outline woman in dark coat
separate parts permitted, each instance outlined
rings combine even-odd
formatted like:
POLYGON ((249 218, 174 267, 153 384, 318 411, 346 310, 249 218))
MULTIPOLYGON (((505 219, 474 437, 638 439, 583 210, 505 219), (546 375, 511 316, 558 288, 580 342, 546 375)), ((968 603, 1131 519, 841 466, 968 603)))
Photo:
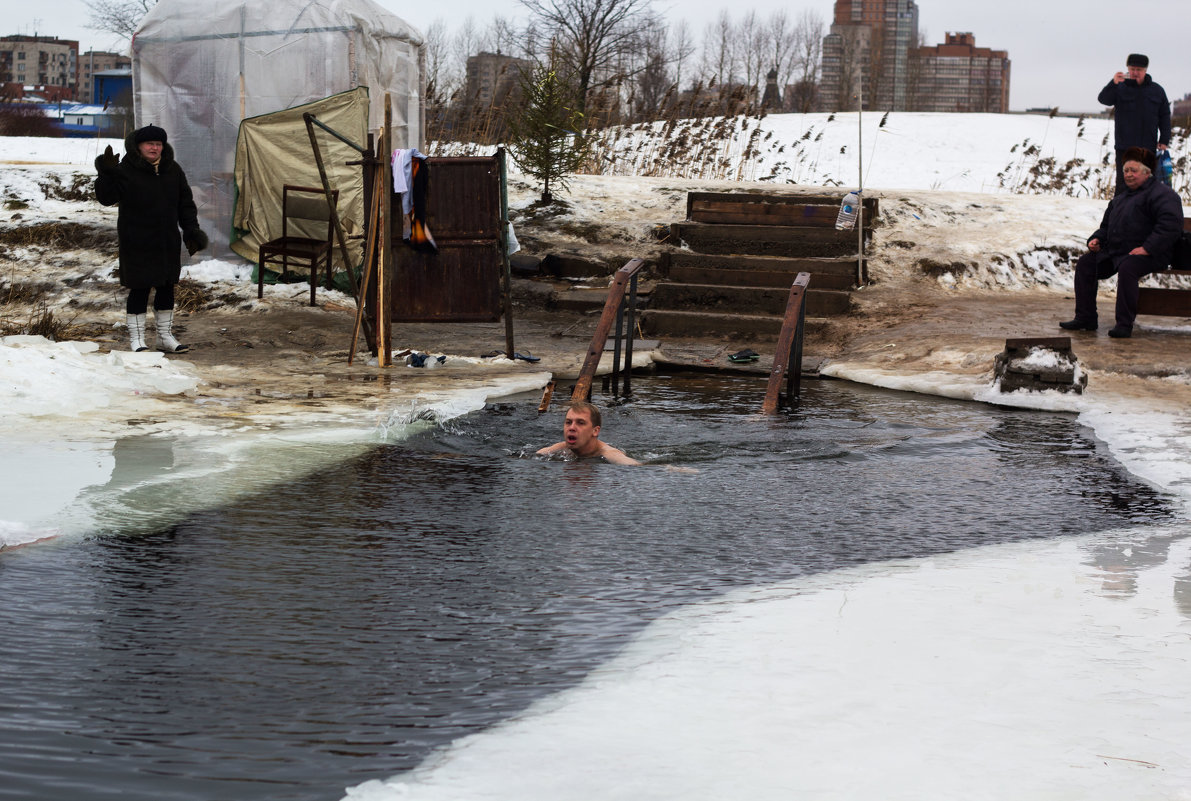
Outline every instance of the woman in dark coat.
POLYGON ((1075 318, 1059 324, 1063 329, 1095 331, 1098 326, 1096 297, 1099 280, 1118 275, 1115 326, 1108 332, 1111 337, 1126 338, 1131 336, 1138 304, 1140 278, 1152 272, 1164 269, 1169 265, 1173 248, 1183 229, 1182 203, 1177 193, 1152 175, 1157 160, 1150 150, 1133 147, 1124 152, 1122 169, 1127 189, 1116 194, 1108 205, 1099 228, 1088 240, 1089 251, 1077 261, 1075 273, 1075 318))
POLYGON ((177 353, 188 349, 172 335, 174 288, 180 277, 181 267, 180 249, 184 242, 191 255, 207 247, 207 237, 198 226, 197 209, 183 170, 176 162, 165 131, 151 124, 132 132, 125 141, 125 156, 119 161, 110 146, 95 161, 98 177, 95 184, 96 198, 105 206, 119 204, 118 227, 120 283, 129 290, 126 308, 131 351, 146 351, 145 328, 149 291, 154 290, 154 311, 158 350, 177 353))

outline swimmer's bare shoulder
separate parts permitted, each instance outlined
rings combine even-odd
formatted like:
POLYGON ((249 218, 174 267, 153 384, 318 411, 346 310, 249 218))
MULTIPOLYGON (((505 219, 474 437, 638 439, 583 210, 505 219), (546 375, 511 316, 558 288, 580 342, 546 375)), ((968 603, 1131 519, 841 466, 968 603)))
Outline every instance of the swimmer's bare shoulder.
POLYGON ((601 449, 599 455, 608 462, 616 464, 635 465, 641 465, 641 462, 628 456, 621 450, 605 443, 601 443, 601 449))

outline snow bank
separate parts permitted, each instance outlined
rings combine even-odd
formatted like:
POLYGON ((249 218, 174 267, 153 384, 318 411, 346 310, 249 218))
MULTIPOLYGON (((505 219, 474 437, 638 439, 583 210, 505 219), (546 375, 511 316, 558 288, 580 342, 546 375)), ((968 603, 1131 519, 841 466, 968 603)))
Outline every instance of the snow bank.
POLYGON ((171 362, 160 352, 137 353, 117 351, 101 354, 93 342, 52 342, 40 336, 0 336, 0 403, 7 411, 0 426, 7 429, 22 424, 22 417, 68 416, 78 417, 89 412, 135 401, 140 396, 156 394, 175 395, 194 390, 201 381, 186 362, 171 362))

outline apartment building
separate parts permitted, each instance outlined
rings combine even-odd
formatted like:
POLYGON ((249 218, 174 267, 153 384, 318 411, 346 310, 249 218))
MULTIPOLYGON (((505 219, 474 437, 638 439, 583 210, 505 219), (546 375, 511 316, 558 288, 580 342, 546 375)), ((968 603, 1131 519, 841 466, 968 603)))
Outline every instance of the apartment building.
POLYGON ((907 90, 908 110, 943 112, 980 112, 1003 113, 1009 110, 1010 60, 1006 51, 977 47, 972 32, 946 33, 944 44, 918 48, 913 55, 907 90))
POLYGON ((0 84, 6 84, 5 94, 14 94, 19 97, 28 91, 33 91, 58 98, 71 99, 77 98, 79 45, 77 40, 64 40, 57 37, 14 35, 0 38, 0 84))

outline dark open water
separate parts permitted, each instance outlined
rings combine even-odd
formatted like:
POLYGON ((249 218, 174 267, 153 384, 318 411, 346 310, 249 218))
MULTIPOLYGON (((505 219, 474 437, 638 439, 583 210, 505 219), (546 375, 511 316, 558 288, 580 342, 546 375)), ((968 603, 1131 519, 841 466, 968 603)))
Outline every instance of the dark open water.
POLYGON ((503 403, 235 505, 191 516, 171 529, 130 535, 100 532, 83 542, 22 548, 0 554, 0 798, 184 801, 341 798, 345 787, 412 768, 434 748, 514 714, 539 697, 573 685, 651 620, 675 608, 744 585, 770 583, 850 565, 1023 539, 1069 535, 1172 520, 1167 499, 1126 475, 1070 416, 1004 410, 832 382, 809 384, 799 410, 770 420, 753 415, 765 387, 753 380, 696 377, 637 381, 635 401, 607 412, 603 438, 644 460, 698 468, 696 474, 518 457, 560 437, 561 413, 540 417, 529 403, 503 403))

